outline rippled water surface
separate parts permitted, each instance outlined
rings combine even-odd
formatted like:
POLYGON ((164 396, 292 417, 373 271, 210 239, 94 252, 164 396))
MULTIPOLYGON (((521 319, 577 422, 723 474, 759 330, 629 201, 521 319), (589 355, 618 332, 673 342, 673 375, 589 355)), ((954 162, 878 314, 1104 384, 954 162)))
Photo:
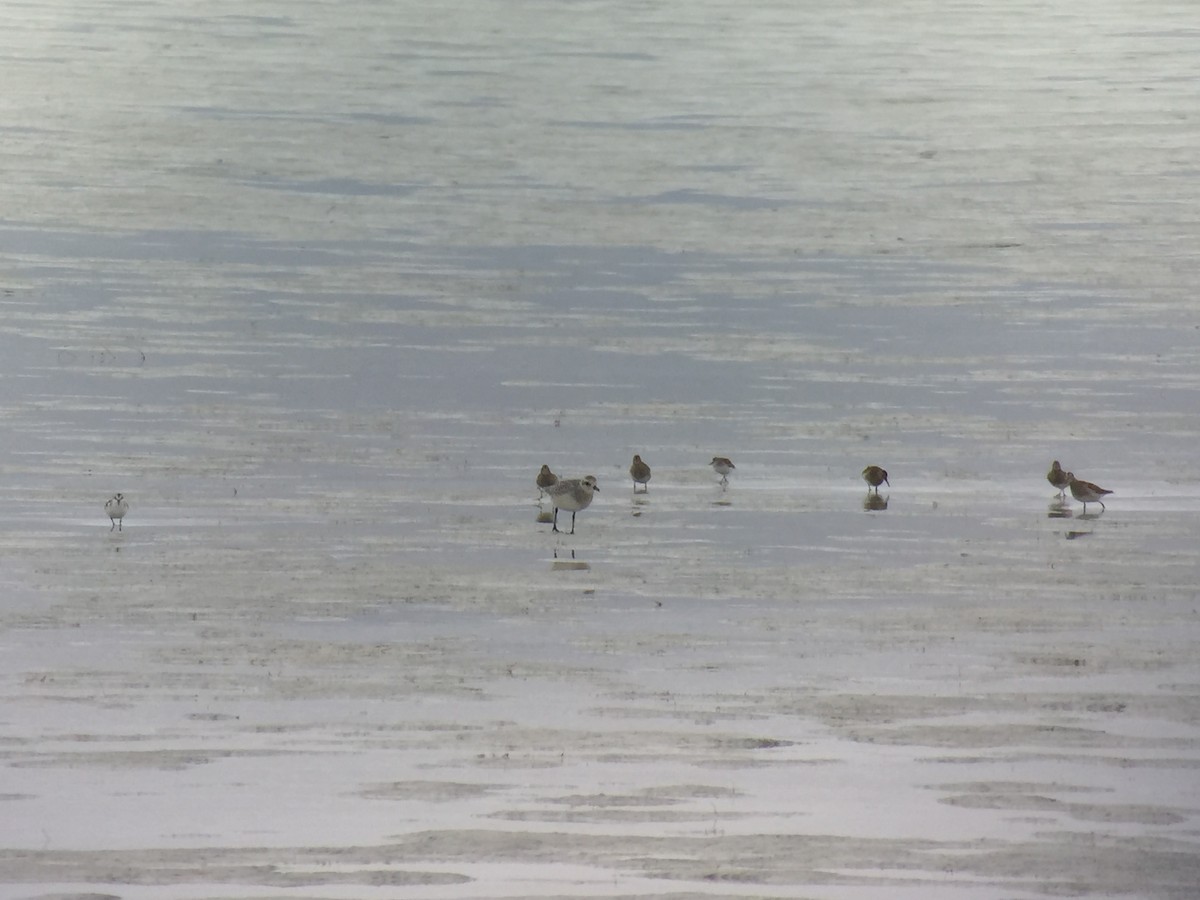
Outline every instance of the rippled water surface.
POLYGON ((5 73, 0 291, 0 896, 30 898, 697 896, 1007 900, 1067 895, 1191 899, 1200 880, 1200 530, 1194 465, 1200 422, 1198 30, 1189 3, 679 2, 201 3, 36 0, 10 12, 0 40, 5 73), (540 465, 601 484, 574 535, 553 533, 532 481, 540 465), (1104 508, 1059 501, 1043 476, 1052 459, 1113 491, 1104 508), (118 490, 133 504, 122 531, 110 531, 102 503, 118 490), (871 462, 889 470, 881 501, 870 502, 858 472, 871 462), (635 495, 626 469, 637 452, 654 468, 647 493, 635 495), (706 465, 717 454, 737 463, 726 489, 706 465))

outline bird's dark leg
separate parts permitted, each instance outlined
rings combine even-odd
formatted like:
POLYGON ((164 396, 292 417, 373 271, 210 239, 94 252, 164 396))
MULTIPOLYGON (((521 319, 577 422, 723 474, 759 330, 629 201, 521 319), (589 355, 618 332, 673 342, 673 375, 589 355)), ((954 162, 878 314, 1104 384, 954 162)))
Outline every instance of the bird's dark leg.
POLYGON ((572 525, 570 533, 573 535, 575 531, 575 519, 577 511, 572 511, 572 525))
POLYGON ((557 523, 557 519, 558 507, 554 507, 553 516, 553 521, 552 532, 558 532, 557 523))

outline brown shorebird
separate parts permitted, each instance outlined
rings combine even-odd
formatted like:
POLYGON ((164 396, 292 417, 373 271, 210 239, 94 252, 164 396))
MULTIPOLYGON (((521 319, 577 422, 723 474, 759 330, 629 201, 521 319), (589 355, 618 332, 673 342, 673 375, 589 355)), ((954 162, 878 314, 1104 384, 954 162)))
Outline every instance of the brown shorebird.
POLYGON ((886 483, 890 487, 887 471, 876 465, 868 465, 862 472, 862 477, 868 485, 868 494, 874 487, 874 491, 877 495, 879 491, 879 485, 886 483))
POLYGON ((1084 505, 1083 513, 1086 514, 1086 507, 1089 502, 1099 503, 1104 511, 1106 509, 1101 497, 1111 494, 1111 490, 1104 489, 1093 483, 1087 482, 1076 478, 1073 473, 1067 473, 1070 491, 1075 499, 1081 501, 1084 505))
POLYGON ((543 497, 547 489, 558 482, 558 478, 550 469, 548 465, 543 464, 536 478, 536 484, 539 490, 539 500, 543 497))
POLYGON ((630 467, 629 472, 634 484, 634 492, 637 493, 638 483, 643 486, 643 493, 648 492, 648 482, 651 477, 651 470, 648 464, 645 463, 640 456, 635 454, 630 467))
POLYGON ((1050 469, 1046 477, 1048 482, 1059 491, 1060 498, 1065 498, 1065 492, 1070 484, 1070 474, 1063 470, 1058 460, 1054 460, 1050 469))

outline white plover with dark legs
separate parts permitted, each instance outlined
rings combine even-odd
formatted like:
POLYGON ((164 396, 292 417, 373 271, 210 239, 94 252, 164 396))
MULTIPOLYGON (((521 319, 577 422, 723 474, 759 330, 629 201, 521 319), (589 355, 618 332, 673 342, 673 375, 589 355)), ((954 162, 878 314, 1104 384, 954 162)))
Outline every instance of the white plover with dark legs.
POLYGON ((122 524, 124 516, 128 513, 130 506, 124 497, 122 493, 118 492, 106 502, 104 508, 106 515, 108 515, 112 523, 110 530, 123 530, 122 524))
POLYGON ((561 531, 557 528, 557 516, 560 508, 572 512, 572 525, 570 533, 573 534, 575 529, 575 519, 577 512, 587 508, 592 501, 594 493, 599 490, 595 476, 589 475, 579 479, 561 479, 546 490, 554 510, 552 531, 557 532, 561 531))

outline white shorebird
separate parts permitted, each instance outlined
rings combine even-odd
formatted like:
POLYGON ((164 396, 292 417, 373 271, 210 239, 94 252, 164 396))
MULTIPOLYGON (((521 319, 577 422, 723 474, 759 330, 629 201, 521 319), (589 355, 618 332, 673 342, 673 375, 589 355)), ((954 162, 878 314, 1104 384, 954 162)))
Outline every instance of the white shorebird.
POLYGON ((710 465, 718 475, 722 475, 721 484, 728 484, 728 474, 736 468, 733 463, 729 458, 719 457, 714 457, 710 463, 710 465))
POLYGON ((547 464, 543 464, 536 478, 536 484, 539 490, 539 500, 543 497, 547 489, 558 482, 558 476, 552 472, 547 464))
POLYGON ((117 492, 113 497, 106 501, 104 508, 112 523, 110 531, 114 529, 123 530, 122 525, 122 520, 129 510, 129 504, 125 499, 122 493, 117 492))
POLYGON ((1086 514, 1086 507, 1089 502, 1100 503, 1102 511, 1106 509, 1101 497, 1111 494, 1111 490, 1104 489, 1093 483, 1087 482, 1076 478, 1073 473, 1068 472, 1069 488, 1074 498, 1084 504, 1084 514, 1086 514))
POLYGON ((640 483, 643 487, 643 493, 648 493, 648 482, 651 477, 651 470, 648 464, 645 463, 640 456, 635 454, 630 467, 629 472, 634 484, 634 492, 637 493, 637 487, 640 483))
POLYGON ((588 508, 595 492, 599 490, 595 476, 589 475, 581 479, 561 479, 555 484, 546 489, 553 507, 553 531, 558 533, 557 516, 559 508, 572 511, 572 527, 570 533, 574 533, 576 512, 588 508))

